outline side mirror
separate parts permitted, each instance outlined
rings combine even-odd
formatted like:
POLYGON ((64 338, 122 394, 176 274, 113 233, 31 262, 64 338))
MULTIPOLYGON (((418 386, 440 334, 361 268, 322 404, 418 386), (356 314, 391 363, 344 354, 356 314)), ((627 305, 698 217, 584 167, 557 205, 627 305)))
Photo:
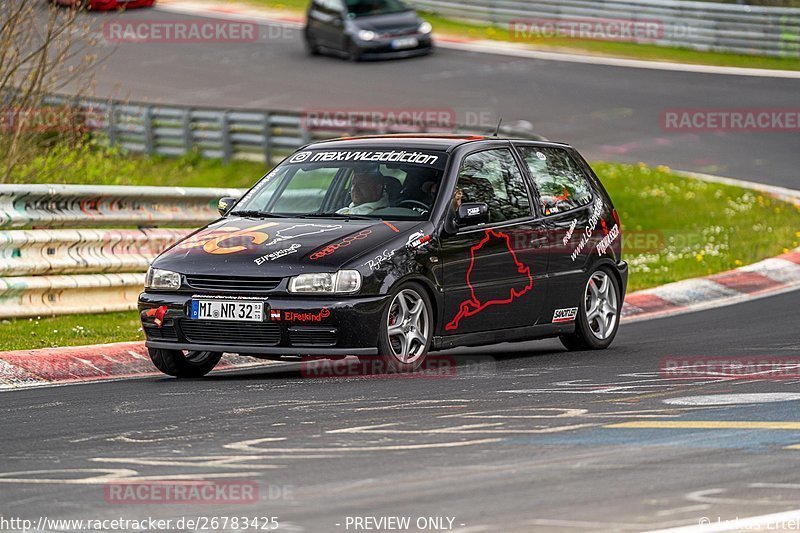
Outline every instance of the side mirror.
POLYGON ((456 218, 459 226, 468 226, 486 223, 489 221, 489 209, 487 204, 483 202, 470 202, 468 203, 463 203, 459 206, 456 218))
POLYGON ((227 215, 235 205, 238 199, 231 197, 222 197, 218 202, 217 208, 220 215, 223 216, 227 215))

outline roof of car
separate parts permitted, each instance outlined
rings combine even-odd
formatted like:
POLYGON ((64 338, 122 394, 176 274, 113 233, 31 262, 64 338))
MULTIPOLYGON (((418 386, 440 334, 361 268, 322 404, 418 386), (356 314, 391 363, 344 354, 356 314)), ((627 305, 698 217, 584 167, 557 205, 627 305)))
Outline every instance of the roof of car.
POLYGON ((307 148, 321 149, 336 149, 351 148, 358 145, 376 147, 397 147, 399 141, 404 148, 436 150, 443 151, 448 151, 462 144, 480 141, 515 140, 529 140, 527 139, 513 139, 481 135, 461 134, 443 134, 419 133, 417 134, 391 134, 348 137, 316 142, 307 146, 307 148))

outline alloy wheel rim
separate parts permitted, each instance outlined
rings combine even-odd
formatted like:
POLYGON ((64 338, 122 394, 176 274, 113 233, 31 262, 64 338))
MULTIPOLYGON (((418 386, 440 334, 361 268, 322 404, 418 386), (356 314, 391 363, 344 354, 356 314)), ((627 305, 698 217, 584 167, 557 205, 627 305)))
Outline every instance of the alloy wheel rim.
POLYGON ((425 302, 420 294, 411 289, 404 289, 395 296, 389 307, 389 314, 387 322, 387 329, 389 344, 393 356, 402 363, 412 363, 422 356, 427 344, 430 324, 425 302))
POLYGON ((598 271, 591 275, 586 287, 585 308, 586 321, 591 332, 598 340, 607 340, 614 332, 617 324, 618 314, 618 299, 613 282, 608 274, 602 271, 598 271))

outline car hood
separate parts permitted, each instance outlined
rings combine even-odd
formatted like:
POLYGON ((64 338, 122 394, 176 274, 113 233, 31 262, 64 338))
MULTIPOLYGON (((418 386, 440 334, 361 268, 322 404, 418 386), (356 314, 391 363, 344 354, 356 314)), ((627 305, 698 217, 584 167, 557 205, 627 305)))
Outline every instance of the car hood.
POLYGON ((164 252, 153 263, 154 267, 186 274, 209 275, 286 277, 305 272, 323 272, 337 270, 363 255, 383 246, 388 242, 410 235, 424 223, 417 221, 391 222, 355 220, 299 219, 258 219, 229 217, 212 223, 180 241, 164 252))
POLYGON ((382 33, 416 29, 420 23, 420 19, 415 11, 408 11, 404 12, 384 15, 367 16, 359 17, 353 21, 356 26, 361 29, 382 33))

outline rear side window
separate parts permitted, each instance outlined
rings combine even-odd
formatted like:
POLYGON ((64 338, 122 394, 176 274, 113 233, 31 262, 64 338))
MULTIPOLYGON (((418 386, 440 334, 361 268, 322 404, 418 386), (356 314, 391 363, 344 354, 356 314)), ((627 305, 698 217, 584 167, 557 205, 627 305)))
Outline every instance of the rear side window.
POLYGON ((465 157, 459 172, 454 206, 460 205, 460 202, 484 202, 489 206, 490 223, 531 216, 531 211, 528 193, 521 173, 509 149, 497 149, 478 152, 465 157))
POLYGON ((571 210, 591 203, 592 197, 591 190, 581 169, 565 150, 557 148, 524 146, 517 147, 527 165, 536 187, 539 192, 541 207, 544 216, 571 210))

